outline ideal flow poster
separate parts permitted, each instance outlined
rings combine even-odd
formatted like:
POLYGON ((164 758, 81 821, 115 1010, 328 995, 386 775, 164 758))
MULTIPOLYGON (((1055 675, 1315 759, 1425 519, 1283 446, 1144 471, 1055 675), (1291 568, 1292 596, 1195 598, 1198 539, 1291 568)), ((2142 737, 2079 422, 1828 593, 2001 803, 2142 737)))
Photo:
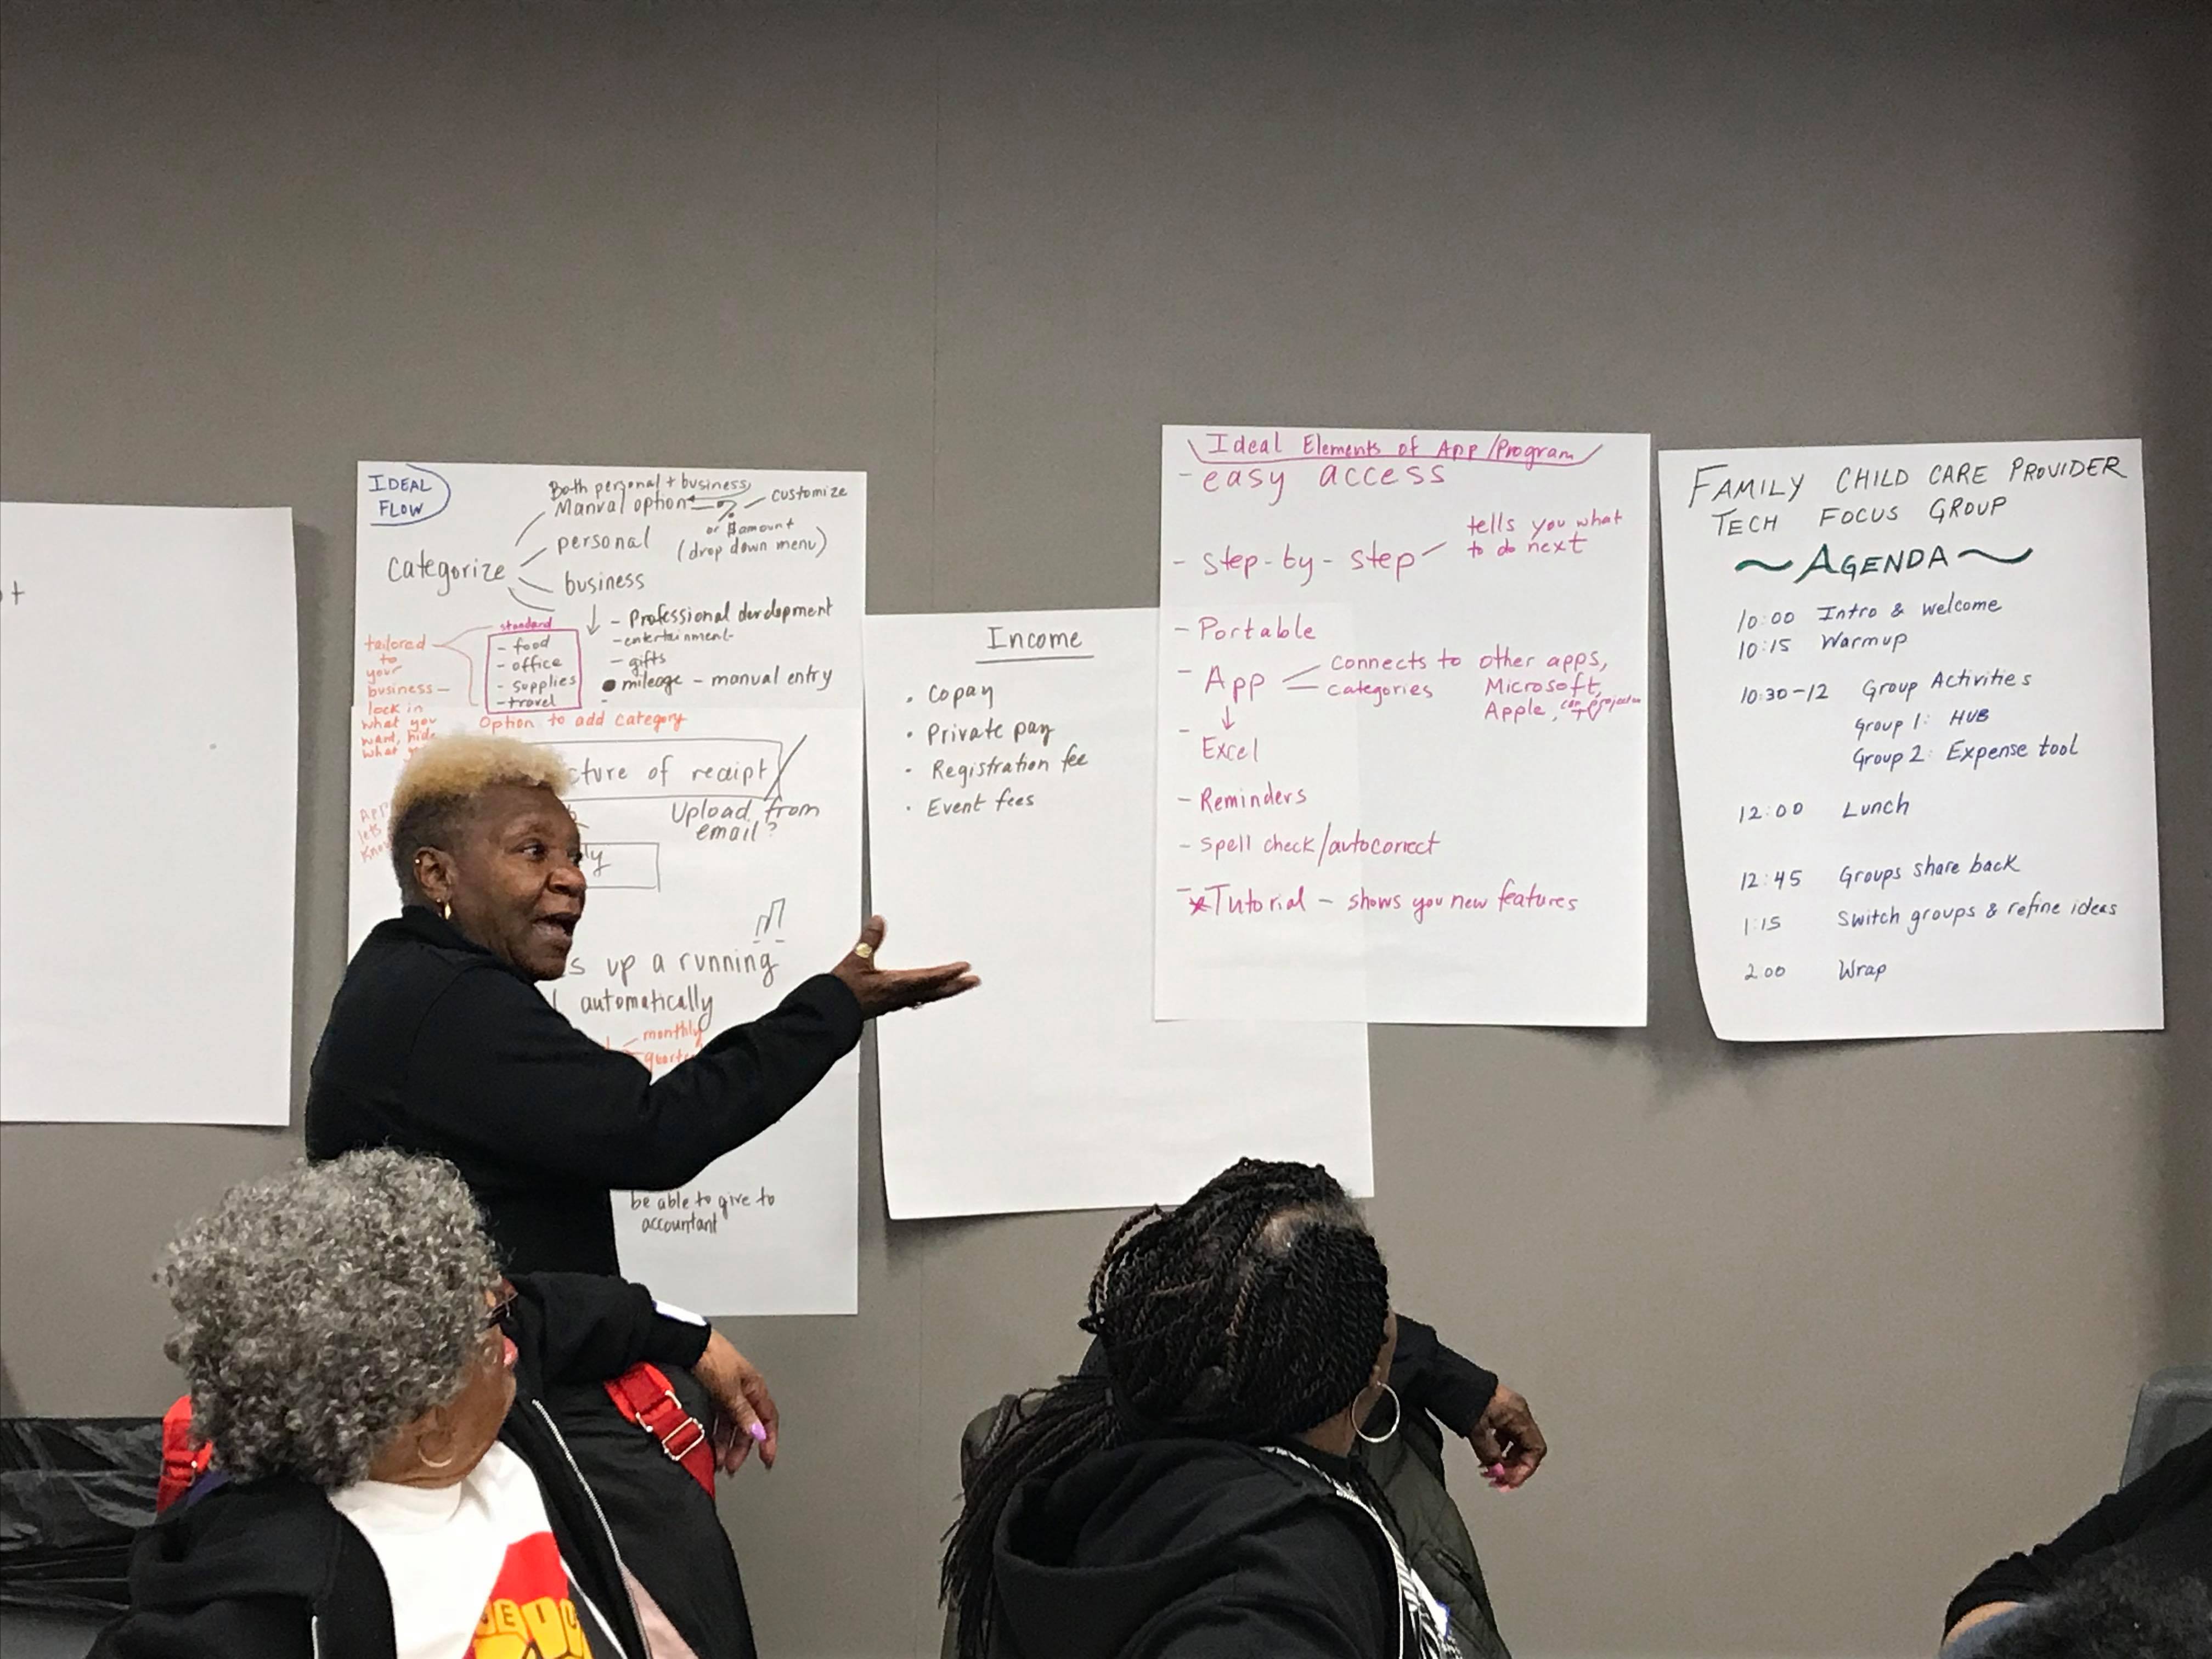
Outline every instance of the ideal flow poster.
MULTIPOLYGON (((847 472, 376 463, 360 468, 353 928, 356 938, 397 906, 386 817, 391 787, 406 756, 441 729, 502 732, 560 748, 579 775, 572 805, 583 828, 590 892, 568 975, 546 993, 580 1029, 662 1073, 843 956, 860 921, 860 616, 865 585, 865 477, 847 472)), ((858 1060, 850 1057, 783 1121, 674 1192, 616 1194, 616 1224, 623 1269, 676 1301, 719 1314, 854 1312, 857 1295, 858 1060)))

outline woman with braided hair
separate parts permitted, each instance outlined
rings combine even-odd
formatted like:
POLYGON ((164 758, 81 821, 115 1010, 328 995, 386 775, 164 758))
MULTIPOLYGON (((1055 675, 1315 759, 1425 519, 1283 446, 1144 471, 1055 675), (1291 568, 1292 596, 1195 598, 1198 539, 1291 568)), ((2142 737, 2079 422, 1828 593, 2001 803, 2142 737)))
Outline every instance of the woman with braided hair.
POLYGON ((1116 1232, 1092 1281, 1084 1328, 1096 1337, 1103 1366, 1037 1395, 970 1470, 963 1511, 949 1535, 942 1578, 962 1659, 1429 1659, 1451 1653, 1444 1613, 1407 1565, 1384 1504, 1352 1458, 1360 1425, 1382 1395, 1396 1338, 1385 1266, 1356 1208, 1325 1169, 1245 1159, 1208 1182, 1180 1207, 1143 1211, 1116 1232))

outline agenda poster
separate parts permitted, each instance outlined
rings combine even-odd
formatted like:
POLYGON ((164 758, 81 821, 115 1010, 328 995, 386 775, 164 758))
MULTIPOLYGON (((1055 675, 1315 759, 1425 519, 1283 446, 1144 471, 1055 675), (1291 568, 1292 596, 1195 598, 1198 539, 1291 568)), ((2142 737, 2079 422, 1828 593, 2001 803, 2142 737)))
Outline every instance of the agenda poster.
POLYGON ((1664 452, 1659 468, 1676 760, 1698 972, 1710 1018, 1721 1037, 1749 1041, 2156 1028, 2164 1023, 2141 444, 2115 441, 1664 452))

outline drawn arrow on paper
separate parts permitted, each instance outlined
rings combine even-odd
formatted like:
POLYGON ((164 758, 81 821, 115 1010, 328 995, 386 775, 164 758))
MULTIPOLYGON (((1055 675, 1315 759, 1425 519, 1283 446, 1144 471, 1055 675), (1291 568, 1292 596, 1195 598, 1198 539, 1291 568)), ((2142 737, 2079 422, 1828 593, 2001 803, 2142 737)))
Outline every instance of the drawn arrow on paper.
POLYGON ((594 635, 599 631, 599 625, 597 619, 597 612, 596 603, 592 606, 592 616, 586 629, 587 633, 594 635))
POLYGON ((1224 705, 1222 715, 1222 726, 1224 731, 1235 729, 1234 722, 1231 716, 1231 710, 1224 705))

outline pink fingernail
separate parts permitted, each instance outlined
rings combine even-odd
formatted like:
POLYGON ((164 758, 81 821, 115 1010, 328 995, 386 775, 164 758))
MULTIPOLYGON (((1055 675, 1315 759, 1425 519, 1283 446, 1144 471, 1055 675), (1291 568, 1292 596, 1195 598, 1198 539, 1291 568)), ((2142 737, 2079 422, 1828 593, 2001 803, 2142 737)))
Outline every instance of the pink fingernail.
POLYGON ((747 1431, 750 1437, 757 1443, 764 1443, 767 1437, 767 1431, 763 1425, 757 1421, 748 1425, 747 1431))

